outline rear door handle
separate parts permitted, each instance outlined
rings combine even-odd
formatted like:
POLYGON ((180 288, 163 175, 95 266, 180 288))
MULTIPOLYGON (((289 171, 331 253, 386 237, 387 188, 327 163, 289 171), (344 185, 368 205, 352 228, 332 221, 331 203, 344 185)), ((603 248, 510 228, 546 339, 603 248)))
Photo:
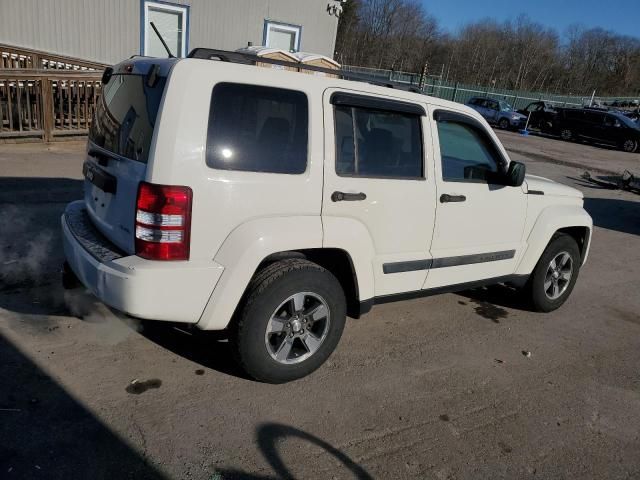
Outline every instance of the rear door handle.
POLYGON ((362 201, 366 199, 366 194, 362 192, 358 193, 344 193, 346 192, 335 191, 331 196, 332 202, 347 201, 362 201))
POLYGON ((466 196, 462 195, 458 195, 442 194, 440 197, 440 202, 442 203, 457 202, 462 202, 466 201, 466 196))

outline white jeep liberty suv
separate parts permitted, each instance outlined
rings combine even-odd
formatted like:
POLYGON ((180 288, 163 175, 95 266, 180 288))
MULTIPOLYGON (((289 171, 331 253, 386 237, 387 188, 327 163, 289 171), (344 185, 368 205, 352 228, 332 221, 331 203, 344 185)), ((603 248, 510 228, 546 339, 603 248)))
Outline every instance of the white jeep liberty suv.
POLYGON ((580 191, 539 177, 525 176, 523 164, 511 160, 492 130, 479 114, 463 105, 397 89, 353 81, 202 58, 166 59, 135 57, 105 71, 103 90, 89 136, 84 172, 85 198, 68 205, 62 219, 67 278, 76 277, 105 304, 138 318, 193 324, 203 330, 226 330, 239 364, 253 379, 276 383, 297 379, 317 369, 335 349, 342 334, 346 316, 359 317, 375 304, 504 282, 525 289, 535 310, 548 312, 561 306, 570 294, 588 253, 592 227, 580 191))

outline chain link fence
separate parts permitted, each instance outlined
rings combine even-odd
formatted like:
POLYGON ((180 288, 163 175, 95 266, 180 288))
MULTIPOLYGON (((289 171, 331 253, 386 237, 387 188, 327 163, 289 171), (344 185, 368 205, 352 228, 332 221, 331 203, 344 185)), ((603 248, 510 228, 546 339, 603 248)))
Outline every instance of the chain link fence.
MULTIPOLYGON (((418 87, 427 95, 454 101, 465 104, 471 97, 489 97, 504 100, 511 104, 516 109, 524 108, 530 103, 536 101, 546 101, 558 107, 578 107, 589 105, 591 101, 591 95, 562 95, 558 94, 526 91, 520 91, 490 87, 475 86, 443 81, 439 75, 423 75, 416 73, 351 66, 344 65, 343 70, 364 75, 377 82, 393 82, 418 87)), ((594 97, 594 103, 610 105, 615 101, 630 105, 638 101, 638 97, 594 97)))

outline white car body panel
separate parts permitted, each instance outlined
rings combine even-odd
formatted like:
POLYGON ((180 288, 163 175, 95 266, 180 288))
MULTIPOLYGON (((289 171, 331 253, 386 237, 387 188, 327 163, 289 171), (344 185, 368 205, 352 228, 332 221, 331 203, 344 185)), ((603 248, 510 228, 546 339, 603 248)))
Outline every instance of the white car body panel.
POLYGON ((259 218, 242 224, 231 233, 215 257, 214 262, 223 266, 225 270, 210 298, 197 326, 207 330, 218 330, 226 328, 248 284, 261 262, 271 254, 307 248, 322 248, 322 224, 319 216, 272 217, 259 218))
MULTIPOLYGON (((373 246, 373 256, 366 260, 373 263, 374 281, 374 297, 421 289, 426 274, 424 270, 387 274, 383 274, 383 264, 388 263, 416 260, 428 258, 435 216, 435 192, 429 122, 426 117, 422 117, 423 137, 423 163, 426 158, 425 179, 406 179, 341 176, 336 173, 336 156, 333 108, 329 101, 332 94, 339 92, 367 95, 367 91, 355 89, 352 84, 349 89, 328 89, 324 92, 325 140, 325 160, 323 206, 322 214, 325 235, 331 238, 334 245, 345 244, 339 237, 352 234, 344 230, 341 222, 331 222, 335 218, 346 218, 363 225, 362 231, 367 233, 373 246), (351 202, 347 201, 335 202, 330 198, 335 191, 350 193, 366 193, 365 201, 351 202), (421 221, 414 221, 418 204, 421 221)), ((407 100, 391 95, 384 95, 385 99, 407 100)), ((421 106, 426 110, 426 102, 411 102, 421 106)))
POLYGON ((97 297, 111 306, 142 318, 195 323, 204 330, 226 329, 249 282, 263 260, 273 253, 330 247, 346 251, 352 262, 360 302, 371 301, 376 297, 441 287, 516 274, 529 275, 553 234, 560 228, 583 227, 592 230, 592 222, 572 188, 530 176, 522 187, 490 188, 487 184, 442 182, 438 133, 433 111, 442 109, 468 115, 481 123, 505 159, 510 159, 497 137, 479 113, 459 104, 414 93, 361 83, 280 70, 205 60, 189 59, 177 61, 169 76, 154 133, 144 180, 156 184, 189 186, 193 191, 190 260, 177 262, 150 261, 129 255, 109 263, 100 263, 83 249, 63 222, 65 252, 73 270, 97 297), (217 170, 207 166, 205 157, 212 87, 221 82, 243 83, 304 91, 309 101, 308 165, 304 174, 296 175, 217 170), (427 115, 422 117, 425 180, 372 179, 359 177, 342 177, 336 174, 333 111, 328 99, 333 91, 346 91, 423 105, 427 115), (514 256, 503 260, 385 274, 383 264, 438 259, 515 250, 514 256), (332 202, 333 191, 364 192, 368 198, 361 202, 332 202), (438 202, 441 193, 465 195, 469 201, 459 204, 438 202), (527 195, 528 189, 545 191, 545 195, 527 195))
MULTIPOLYGON (((486 278, 507 276, 514 273, 516 262, 523 249, 523 231, 527 206, 527 198, 522 187, 495 186, 486 183, 452 182, 443 181, 441 156, 436 122, 432 119, 432 125, 437 195, 465 195, 466 201, 459 203, 438 203, 431 252, 434 258, 447 258, 496 252, 504 252, 515 251, 513 257, 501 261, 477 263, 444 268, 431 268, 423 288, 433 288, 475 281, 486 278)), ((488 129, 505 160, 509 158, 492 130, 488 129)), ((459 113, 469 115, 467 110, 460 109, 459 113)))

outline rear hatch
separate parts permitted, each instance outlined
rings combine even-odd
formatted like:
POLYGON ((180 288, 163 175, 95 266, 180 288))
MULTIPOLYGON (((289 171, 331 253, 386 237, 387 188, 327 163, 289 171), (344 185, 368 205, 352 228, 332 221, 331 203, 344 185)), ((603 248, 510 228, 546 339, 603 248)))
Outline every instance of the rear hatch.
POLYGON ((98 101, 94 118, 89 134, 86 159, 83 166, 85 199, 87 211, 95 226, 111 241, 121 249, 130 254, 135 253, 135 217, 137 192, 140 181, 144 180, 157 118, 169 71, 177 60, 141 58, 121 63, 105 72, 102 95, 98 101))

